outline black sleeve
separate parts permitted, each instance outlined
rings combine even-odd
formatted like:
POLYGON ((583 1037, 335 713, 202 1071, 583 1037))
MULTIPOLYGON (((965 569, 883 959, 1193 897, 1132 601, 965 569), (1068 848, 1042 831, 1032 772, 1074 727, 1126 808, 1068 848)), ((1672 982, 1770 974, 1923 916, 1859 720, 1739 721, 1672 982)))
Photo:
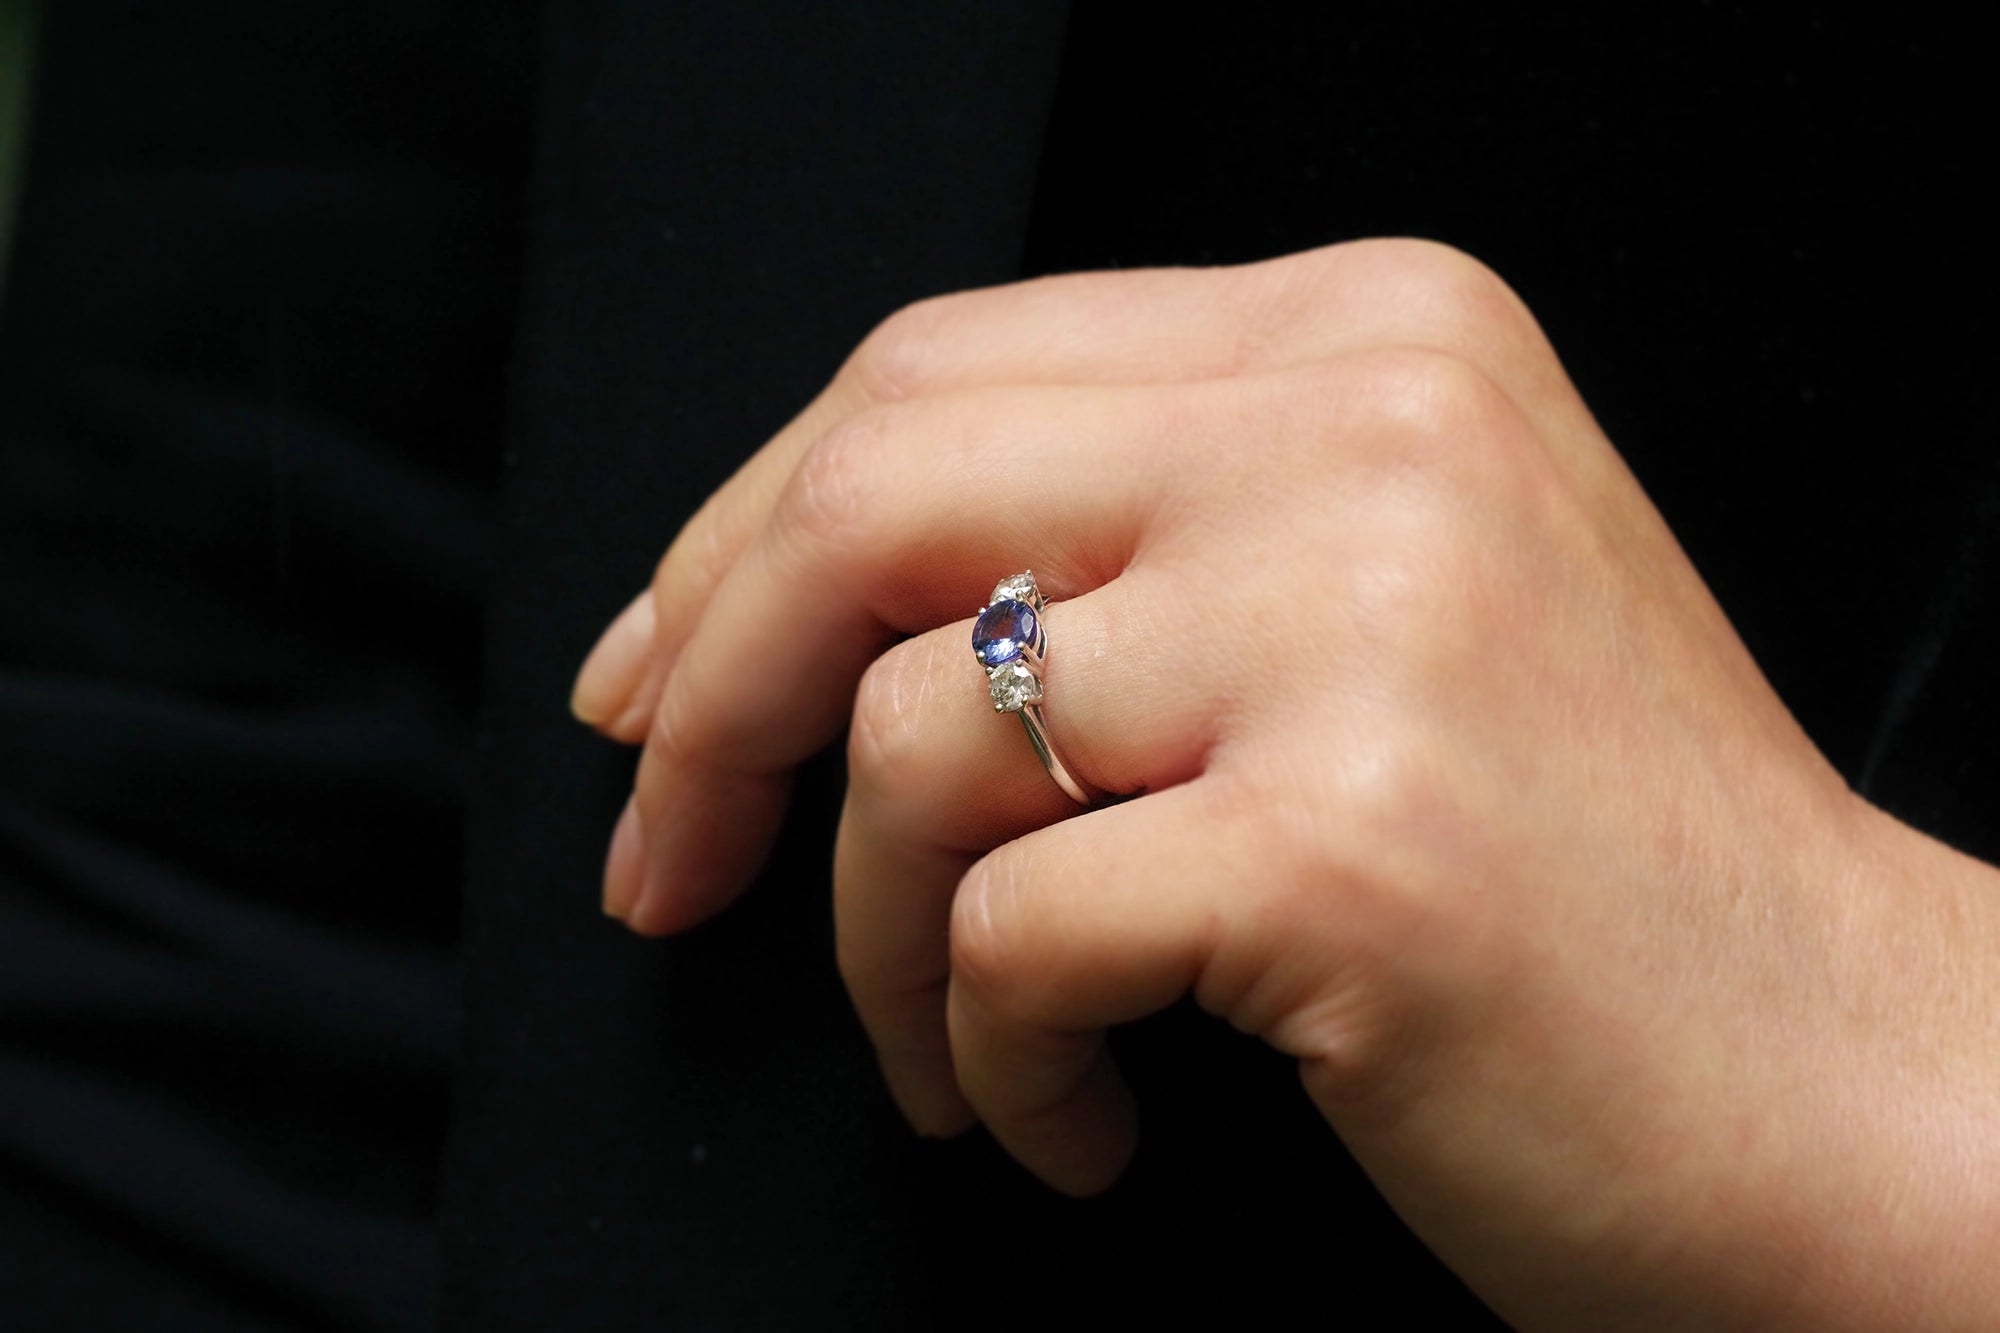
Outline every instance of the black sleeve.
POLYGON ((163 7, 67 0, 43 7, 30 146, 0 322, 0 1324, 11 1329, 426 1329, 436 1320, 434 1199, 455 1039, 462 823, 519 241, 535 33, 523 6, 488 6, 476 30, 448 3, 303 7, 223 0, 163 7))

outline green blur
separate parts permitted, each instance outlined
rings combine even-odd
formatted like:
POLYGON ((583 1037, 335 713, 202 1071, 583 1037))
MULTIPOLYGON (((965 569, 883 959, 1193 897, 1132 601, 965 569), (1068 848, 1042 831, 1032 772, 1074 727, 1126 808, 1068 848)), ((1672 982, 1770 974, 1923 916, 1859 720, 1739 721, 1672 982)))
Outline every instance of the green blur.
POLYGON ((32 44, 35 26, 34 0, 0 0, 0 296, 4 293, 14 211, 26 141, 26 123, 28 118, 32 44))

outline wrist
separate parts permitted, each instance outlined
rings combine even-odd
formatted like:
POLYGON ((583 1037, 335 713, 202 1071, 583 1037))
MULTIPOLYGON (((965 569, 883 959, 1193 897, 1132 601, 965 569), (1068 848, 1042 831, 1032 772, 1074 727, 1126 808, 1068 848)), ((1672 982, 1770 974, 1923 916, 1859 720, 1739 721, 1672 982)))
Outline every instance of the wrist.
POLYGON ((1829 922, 1823 1011, 1799 1033, 1787 1065, 1794 1095, 1771 1106, 1772 1114, 1787 1117, 1792 1202, 1773 1211, 1776 1228, 1762 1243, 1780 1251, 1774 1306, 1790 1324, 1816 1328, 1992 1327, 2000 1323, 2000 1282, 1991 1260, 2000 1250, 2000 1067, 1993 1041, 2000 1000, 2000 873, 1852 796, 1837 824, 1823 886, 1829 922))

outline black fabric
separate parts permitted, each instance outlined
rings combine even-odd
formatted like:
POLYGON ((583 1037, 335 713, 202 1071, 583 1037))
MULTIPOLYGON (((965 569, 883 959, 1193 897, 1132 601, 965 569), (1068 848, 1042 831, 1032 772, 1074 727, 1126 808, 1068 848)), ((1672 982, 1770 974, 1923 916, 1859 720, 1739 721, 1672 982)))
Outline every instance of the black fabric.
POLYGON ((1482 256, 1518 287, 1785 699, 1848 777, 1895 812, 1977 854, 1996 857, 1993 681, 2000 670, 2000 521, 1982 116, 1974 45, 1946 33, 1719 6, 1657 20, 1610 12, 1560 21, 1383 4, 1234 10, 1190 26, 1151 6, 559 4, 538 34, 516 8, 413 2, 303 11, 228 3, 154 8, 76 0, 47 15, 34 144, 0 342, 0 1304, 19 1327, 419 1327, 763 1329, 1177 1323, 1381 1322, 1480 1327, 1492 1320, 1399 1226, 1302 1096, 1290 1064, 1187 1008, 1118 1034, 1146 1135, 1129 1179, 1088 1204, 1053 1198, 982 1140, 917 1142, 897 1122, 832 970, 826 884, 838 757, 811 770, 776 860, 737 910, 680 941, 639 942, 596 914, 597 873, 631 762, 567 718, 565 693, 582 654, 701 497, 812 393, 874 321, 915 296, 1055 269, 1249 259, 1370 233, 1427 234, 1482 256), (542 45, 532 189, 523 196, 533 41, 542 45), (463 867, 462 990, 451 966, 463 867))
POLYGON ((308 8, 225 2, 173 7, 72 0, 45 7, 27 177, 0 325, 0 1213, 0 1326, 22 1329, 419 1329, 435 1323, 437 1270, 431 1220, 455 1029, 462 822, 506 357, 518 271, 535 29, 522 8, 415 0, 308 8))

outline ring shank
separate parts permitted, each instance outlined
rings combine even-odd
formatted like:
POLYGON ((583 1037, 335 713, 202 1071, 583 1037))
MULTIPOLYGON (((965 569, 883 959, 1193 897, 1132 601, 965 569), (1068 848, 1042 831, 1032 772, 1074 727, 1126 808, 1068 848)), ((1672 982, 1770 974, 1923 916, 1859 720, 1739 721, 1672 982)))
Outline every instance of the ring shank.
POLYGON ((1046 769, 1061 789, 1079 804, 1089 805, 1091 800, 1080 783, 1072 776, 1061 762, 1048 738, 1040 704, 1026 704, 1019 713, 1024 729, 1046 769))

